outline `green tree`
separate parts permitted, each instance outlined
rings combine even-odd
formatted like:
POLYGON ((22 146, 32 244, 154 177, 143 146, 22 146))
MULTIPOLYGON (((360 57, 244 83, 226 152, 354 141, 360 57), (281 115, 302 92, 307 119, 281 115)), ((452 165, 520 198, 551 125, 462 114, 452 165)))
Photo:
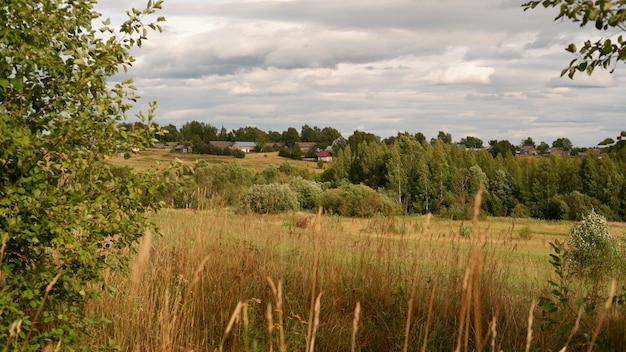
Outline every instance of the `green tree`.
POLYGON ((545 153, 550 147, 546 142, 542 141, 537 147, 538 152, 541 154, 545 153))
POLYGON ((467 137, 461 139, 460 143, 465 145, 467 148, 471 148, 475 149, 482 148, 483 144, 483 141, 479 138, 471 136, 467 136, 467 137))
POLYGON ((515 155, 515 147, 507 140, 503 140, 501 141, 490 141, 490 144, 492 147, 491 152, 494 157, 498 155, 502 155, 503 157, 507 155, 515 155), (491 144, 493 142, 495 144, 491 144))
POLYGON ((435 140, 440 140, 445 144, 451 144, 452 142, 452 135, 443 131, 439 131, 437 137, 438 138, 435 138, 431 139, 431 144, 434 144, 435 140))
POLYGON ((110 28, 108 18, 99 31, 92 27, 100 15, 94 9, 95 1, 48 1, 20 0, 0 5, 0 141, 0 268, 2 279, 0 294, 0 340, 6 350, 34 351, 60 344, 63 348, 81 350, 82 340, 93 321, 84 311, 87 301, 97 297, 104 284, 103 273, 104 268, 118 269, 125 264, 130 249, 151 225, 147 214, 158 207, 151 196, 155 191, 154 180, 134 171, 118 178, 106 161, 117 147, 149 146, 156 127, 151 121, 157 104, 151 102, 147 116, 140 112, 139 119, 148 128, 125 131, 119 128, 137 97, 131 78, 115 83, 107 81, 121 69, 127 70, 133 61, 131 49, 141 46, 149 28, 160 30, 161 17, 145 25, 142 20, 161 6, 161 1, 149 1, 146 9, 129 11, 127 20, 117 29, 110 28))
POLYGON ((529 146, 536 147, 536 145, 534 141, 531 137, 529 137, 521 141, 521 146, 529 146))
POLYGON ((320 138, 321 132, 321 131, 317 126, 311 127, 307 124, 306 124, 301 127, 300 140, 303 142, 318 142, 320 138))
POLYGON ((415 139, 419 142, 422 143, 426 141, 426 139, 425 135, 421 132, 417 132, 415 135, 415 139))
POLYGON ((168 126, 163 127, 163 129, 165 133, 161 136, 159 136, 159 141, 164 142, 178 142, 180 137, 179 138, 179 133, 177 127, 171 124, 166 125, 168 126))
POLYGON ((562 151, 567 151, 571 150, 573 146, 571 141, 567 138, 559 138, 554 141, 553 140, 552 147, 555 148, 560 148, 564 150, 562 151))
POLYGON ((620 33, 625 30, 626 13, 623 0, 617 1, 560 0, 533 0, 522 5, 524 10, 533 9, 539 5, 547 7, 559 8, 559 12, 555 20, 569 19, 583 27, 587 26, 590 22, 594 24, 595 28, 605 34, 595 41, 587 40, 580 47, 571 42, 565 50, 576 56, 562 72, 561 76, 566 74, 572 79, 577 72, 586 72, 590 76, 596 67, 600 67, 604 69, 611 68, 612 73, 618 62, 626 62, 626 42, 620 33))
POLYGON ((283 132, 281 136, 283 141, 287 147, 293 148, 296 144, 300 142, 300 137, 298 132, 295 128, 291 127, 290 127, 285 131, 283 132))
POLYGON ((342 137, 340 132, 334 128, 330 127, 324 127, 321 131, 320 133, 318 142, 318 146, 323 149, 333 144, 334 141, 342 137))

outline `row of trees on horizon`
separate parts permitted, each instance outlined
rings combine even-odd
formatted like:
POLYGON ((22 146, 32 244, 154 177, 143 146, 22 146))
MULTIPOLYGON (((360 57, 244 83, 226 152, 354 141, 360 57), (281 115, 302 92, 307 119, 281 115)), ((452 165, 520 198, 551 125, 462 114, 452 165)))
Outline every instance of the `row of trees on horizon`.
MULTIPOLYGON (((281 132, 271 130, 267 132, 256 127, 248 126, 242 127, 228 131, 225 127, 218 128, 210 124, 193 120, 186 123, 179 129, 171 124, 161 127, 166 133, 158 137, 159 142, 178 142, 192 144, 198 146, 207 144, 211 141, 241 141, 254 142, 259 144, 282 142, 288 147, 294 147, 296 143, 307 142, 316 143, 317 147, 323 149, 329 146, 342 135, 338 130, 332 127, 323 127, 304 125, 298 130, 292 126, 281 132)), ((523 147, 534 147, 540 155, 555 147, 574 155, 589 148, 574 146, 569 138, 565 137, 558 138, 550 143, 543 141, 537 142, 530 136, 516 144, 507 140, 490 140, 486 142, 477 137, 468 135, 456 141, 452 139, 452 135, 444 131, 439 131, 438 135, 429 139, 431 145, 436 140, 440 140, 447 144, 459 144, 471 149, 496 148, 496 154, 509 149, 513 153, 523 147)), ((418 142, 424 142, 428 138, 421 132, 411 134, 407 132, 402 132, 395 136, 391 136, 383 139, 379 136, 371 134, 376 141, 388 145, 394 145, 398 135, 412 135, 418 142)), ((608 138, 597 145, 604 146, 615 143, 614 139, 608 138)), ((365 133, 360 131, 355 131, 353 135, 359 133, 365 133)))

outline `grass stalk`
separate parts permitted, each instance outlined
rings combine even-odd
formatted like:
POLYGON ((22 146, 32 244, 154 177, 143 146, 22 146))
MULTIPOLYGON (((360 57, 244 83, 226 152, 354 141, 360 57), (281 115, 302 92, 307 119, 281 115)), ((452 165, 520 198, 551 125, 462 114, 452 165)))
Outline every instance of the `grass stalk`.
POLYGON ((533 300, 530 307, 529 311, 528 320, 527 330, 526 341, 525 352, 529 352, 531 346, 533 334, 533 328, 532 328, 534 316, 534 311, 537 301, 533 300))
POLYGON ((283 312, 282 289, 282 282, 280 279, 278 282, 278 286, 276 286, 271 278, 267 276, 267 280, 270 286, 273 293, 274 298, 276 305, 276 309, 278 314, 279 334, 279 347, 281 352, 286 352, 287 349, 286 346, 284 328, 284 316, 283 312))
POLYGON ((312 334, 309 347, 307 352, 314 352, 315 348, 315 341, 317 332, 319 327, 320 319, 319 319, 321 307, 321 299, 322 293, 319 293, 315 301, 314 312, 314 316, 312 334))
POLYGON ((585 309, 584 310, 584 305, 579 308, 579 309, 575 323, 574 327, 573 327, 563 348, 558 351, 561 352, 565 352, 567 349, 569 344, 575 335, 578 330, 580 326, 580 322, 585 309))
POLYGON ((605 303, 604 308, 595 329, 590 343, 588 347, 587 352, 591 352, 602 327, 603 323, 606 318, 608 312, 612 305, 616 290, 616 280, 613 279, 610 286, 609 293, 607 300, 605 303))
MULTIPOLYGON (((410 297, 409 299, 405 327, 404 337, 403 352, 407 352, 408 350, 409 341, 411 325, 412 317, 414 306, 414 302, 416 294, 417 288, 417 284, 419 276, 419 264, 417 259, 414 264, 410 297)), ((427 216, 424 226, 422 227, 421 236, 423 237, 427 232, 430 221, 431 215, 430 212, 427 216)))
POLYGON ((271 303, 268 303, 266 311, 266 318, 268 326, 267 328, 268 332, 268 348, 269 352, 273 352, 273 330, 274 324, 273 320, 272 305, 271 303))
POLYGON ((358 329, 359 319, 360 321, 361 306, 359 301, 357 301, 355 308, 354 315, 352 331, 351 342, 351 352, 355 352, 356 350, 356 340, 358 329))

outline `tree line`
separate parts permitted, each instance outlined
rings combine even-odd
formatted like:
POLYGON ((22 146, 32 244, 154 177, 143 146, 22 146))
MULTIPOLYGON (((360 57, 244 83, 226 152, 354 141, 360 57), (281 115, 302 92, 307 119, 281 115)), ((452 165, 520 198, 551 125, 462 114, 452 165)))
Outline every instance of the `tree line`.
POLYGON ((407 133, 400 133, 394 139, 393 145, 379 142, 375 136, 362 132, 355 132, 336 156, 331 166, 322 173, 321 180, 338 187, 343 184, 363 184, 375 189, 382 190, 402 205, 406 213, 423 213, 430 212, 456 218, 469 218, 472 210, 472 200, 482 180, 485 187, 483 211, 493 216, 514 216, 550 219, 579 219, 590 207, 610 219, 623 221, 626 217, 626 184, 624 159, 620 154, 603 152, 593 149, 583 155, 555 154, 544 157, 517 157, 512 149, 473 150, 461 148, 458 144, 448 144, 446 140, 438 139, 427 142, 407 133))

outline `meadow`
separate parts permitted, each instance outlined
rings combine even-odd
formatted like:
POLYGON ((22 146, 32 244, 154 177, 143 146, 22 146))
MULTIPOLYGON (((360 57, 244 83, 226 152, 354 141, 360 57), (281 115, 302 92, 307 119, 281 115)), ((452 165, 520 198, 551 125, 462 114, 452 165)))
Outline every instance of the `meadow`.
MULTIPOLYGON (((626 345, 626 322, 622 306, 603 307, 609 291, 610 279, 599 274, 592 284, 584 280, 568 279, 568 304, 564 304, 555 319, 539 305, 539 298, 554 289, 547 281, 559 282, 549 261, 552 240, 564 241, 572 222, 475 217, 473 221, 459 221, 423 216, 375 217, 367 220, 323 215, 317 215, 318 228, 303 229, 295 226, 297 219, 307 214, 303 212, 268 215, 238 214, 227 208, 216 206, 201 211, 164 209, 153 217, 161 232, 144 236, 129 274, 109 274, 106 280, 117 288, 103 295, 103 301, 93 301, 88 308, 98 317, 106 317, 111 323, 92 333, 93 346, 105 346, 115 341, 123 351, 351 351, 511 351, 578 349, 587 345, 593 337, 595 350, 618 350, 626 345), (592 295, 598 306, 588 307, 592 295)), ((612 233, 623 238, 626 228, 624 224, 612 223, 612 233)))

